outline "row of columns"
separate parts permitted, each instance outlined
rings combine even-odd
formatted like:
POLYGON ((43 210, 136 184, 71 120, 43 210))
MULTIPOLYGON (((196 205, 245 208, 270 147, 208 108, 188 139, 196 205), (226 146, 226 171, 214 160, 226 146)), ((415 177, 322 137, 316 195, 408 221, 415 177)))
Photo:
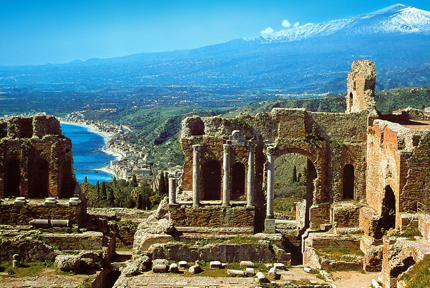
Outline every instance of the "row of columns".
MULTIPOLYGON (((267 201, 266 218, 270 219, 274 219, 274 168, 275 152, 276 146, 267 146, 267 201)), ((230 206, 230 195, 231 191, 230 172, 230 154, 232 145, 228 144, 223 144, 223 174, 222 197, 222 207, 230 206)), ((193 207, 198 207, 200 204, 200 154, 202 146, 198 144, 192 146, 193 150, 193 178, 192 176, 193 184, 193 207)), ((248 148, 248 167, 246 185, 247 189, 246 190, 247 208, 254 208, 253 202, 254 180, 254 146, 251 142, 248 148)), ((169 177, 169 204, 176 204, 175 189, 176 191, 176 181, 174 177, 169 177)))
MULTIPOLYGON (((230 205, 231 184, 230 177, 231 179, 230 172, 231 164, 230 162, 231 144, 223 144, 223 178, 222 183, 222 206, 226 207, 230 205)), ((197 207, 200 205, 200 201, 199 197, 200 193, 200 157, 201 145, 197 144, 192 146, 193 148, 193 207, 197 207)), ((253 209, 254 207, 253 203, 254 179, 254 144, 250 142, 248 146, 248 170, 246 184, 247 208, 253 209)))

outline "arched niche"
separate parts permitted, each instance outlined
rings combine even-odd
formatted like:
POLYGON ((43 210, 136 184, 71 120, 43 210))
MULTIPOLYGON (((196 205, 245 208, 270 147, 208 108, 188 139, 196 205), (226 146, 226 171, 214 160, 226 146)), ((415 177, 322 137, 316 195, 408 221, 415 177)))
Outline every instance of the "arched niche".
POLYGON ((350 200, 355 199, 355 169, 353 165, 349 164, 348 164, 344 166, 343 173, 343 188, 342 199, 345 200, 350 200))
POLYGON ((30 178, 29 185, 29 198, 44 198, 49 196, 49 179, 50 173, 49 168, 49 164, 45 159, 39 158, 32 163, 31 168, 30 178))
POLYGON ((231 200, 240 200, 241 196, 245 196, 245 184, 246 180, 245 173, 245 165, 242 163, 238 162, 233 165, 232 170, 232 179, 231 200))
POLYGON ((210 160, 212 161, 207 162, 202 165, 202 181, 203 195, 202 200, 221 200, 221 166, 219 162, 215 160, 210 160))

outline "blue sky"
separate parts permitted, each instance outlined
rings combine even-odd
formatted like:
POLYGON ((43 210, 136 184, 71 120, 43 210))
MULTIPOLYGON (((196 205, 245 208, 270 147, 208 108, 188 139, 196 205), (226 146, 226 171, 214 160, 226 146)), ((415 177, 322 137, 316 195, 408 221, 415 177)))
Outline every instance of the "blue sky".
MULTIPOLYGON (((289 29, 295 25, 303 25, 310 22, 316 23, 355 16, 372 12, 398 3, 398 1, 381 0, 344 1, 336 0, 331 1, 311 0, 294 1, 286 0, 158 0, 154 1, 136 0, 26 0, 9 0, 0 2, 0 65, 18 65, 55 63, 65 63, 78 59, 83 61, 92 58, 108 58, 146 52, 156 52, 196 48, 226 42, 238 38, 259 36, 261 32, 269 27, 275 31, 289 29)), ((424 10, 430 11, 430 1, 405 1, 400 3, 424 10)))

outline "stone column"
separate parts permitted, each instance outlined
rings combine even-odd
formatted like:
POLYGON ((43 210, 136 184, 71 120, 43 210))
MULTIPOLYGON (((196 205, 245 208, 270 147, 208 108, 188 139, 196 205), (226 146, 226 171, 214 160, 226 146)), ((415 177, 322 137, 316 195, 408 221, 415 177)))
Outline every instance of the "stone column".
POLYGON ((248 157, 248 165, 247 186, 247 208, 253 209, 254 207, 253 199, 254 191, 254 144, 251 142, 249 142, 248 157))
POLYGON ((271 146, 267 147, 267 205, 266 218, 269 219, 273 219, 274 217, 274 167, 274 163, 275 157, 274 157, 276 146, 271 146))
POLYGON ((230 149, 231 145, 227 144, 224 144, 223 147, 223 185, 222 202, 222 206, 230 206, 230 149))
POLYGON ((200 204, 199 194, 200 194, 200 165, 200 157, 201 145, 197 144, 192 146, 193 148, 193 207, 198 207, 200 204))
POLYGON ((176 179, 173 175, 169 175, 169 205, 176 205, 176 179))

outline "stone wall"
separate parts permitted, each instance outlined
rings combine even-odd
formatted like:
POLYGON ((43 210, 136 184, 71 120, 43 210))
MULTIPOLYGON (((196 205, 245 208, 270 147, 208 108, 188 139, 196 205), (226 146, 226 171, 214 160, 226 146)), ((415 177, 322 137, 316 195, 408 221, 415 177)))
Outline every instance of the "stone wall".
POLYGON ((179 261, 193 262, 197 260, 229 262, 252 261, 260 261, 279 262, 289 264, 291 260, 291 255, 275 245, 271 245, 268 241, 262 241, 268 243, 252 243, 230 244, 211 244, 201 247, 190 247, 182 243, 175 243, 155 244, 151 246, 145 254, 149 256, 152 259, 165 259, 179 261))
POLYGON ((371 108, 375 108, 376 104, 374 98, 374 92, 376 81, 376 74, 375 63, 369 60, 360 60, 358 61, 353 61, 351 68, 351 72, 348 73, 347 84, 347 94, 346 98, 347 104, 347 112, 356 112, 365 109, 371 108))
POLYGON ((59 121, 51 116, 38 116, 31 118, 24 118, 16 117, 0 120, 0 198, 21 196, 29 198, 42 198, 47 197, 66 198, 73 197, 77 183, 73 171, 73 166, 72 145, 70 140, 62 135, 59 121))
POLYGON ((71 225, 81 225, 86 217, 86 213, 83 200, 78 206, 69 206, 67 200, 61 200, 53 207, 49 207, 45 206, 43 201, 34 200, 29 202, 28 204, 21 207, 15 207, 13 201, 3 201, 0 205, 0 224, 9 225, 29 225, 30 220, 37 219, 64 220, 69 220, 71 225))
POLYGON ((359 221, 360 211, 359 206, 355 203, 341 203, 343 204, 334 205, 332 209, 333 209, 333 221, 338 228, 354 227, 358 227, 359 225, 359 221))
POLYGON ((255 210, 248 210, 244 207, 223 207, 216 205, 208 205, 201 207, 194 208, 186 205, 182 205, 180 206, 170 206, 169 209, 171 219, 175 226, 179 227, 183 226, 198 227, 243 227, 247 226, 254 227, 255 210))
POLYGON ((53 248, 45 244, 41 241, 30 238, 22 238, 24 239, 12 240, 5 240, 1 241, 0 246, 0 262, 6 262, 11 263, 14 254, 20 254, 20 261, 26 263, 31 262, 42 261, 54 261, 56 255, 53 248))
MULTIPOLYGON (((426 129, 416 129, 411 125, 399 124, 384 120, 375 120, 373 126, 368 128, 367 161, 367 177, 373 181, 367 181, 367 202, 376 212, 378 216, 382 216, 383 209, 386 205, 383 202, 387 192, 387 189, 391 188, 395 196, 395 201, 396 227, 402 227, 402 221, 401 213, 412 213, 417 211, 417 201, 429 206, 430 186, 430 174, 424 163, 430 163, 430 132, 426 129)), ((407 120, 399 120, 400 123, 407 120)), ((405 113, 402 117, 408 116, 405 113)))
POLYGON ((59 250, 102 250, 104 245, 102 232, 86 232, 82 233, 43 233, 39 235, 39 239, 44 241, 45 243, 49 245, 58 247, 59 250))
MULTIPOLYGON (((192 145, 201 144, 200 168, 203 172, 206 164, 210 162, 214 165, 219 176, 213 185, 218 187, 217 200, 221 199, 223 151, 223 145, 234 130, 239 130, 241 135, 247 140, 254 139, 256 144, 255 151, 254 177, 255 197, 254 201, 257 206, 262 206, 266 203, 265 196, 267 182, 266 143, 270 143, 276 146, 274 157, 279 157, 287 153, 297 153, 305 156, 310 160, 316 171, 316 178, 310 183, 313 188, 311 192, 312 204, 327 208, 326 212, 313 214, 316 218, 311 219, 315 228, 325 222, 329 222, 329 217, 325 217, 322 222, 320 215, 329 215, 330 205, 323 206, 319 204, 337 202, 351 199, 344 199, 343 191, 344 171, 346 165, 352 165, 354 170, 353 189, 353 198, 364 203, 366 195, 366 130, 368 118, 372 111, 365 110, 352 114, 307 112, 303 109, 287 109, 275 108, 269 113, 261 113, 254 117, 246 116, 241 116, 234 119, 223 119, 216 117, 201 118, 196 116, 184 119, 182 126, 181 143, 185 156, 181 188, 182 191, 192 191, 193 159, 192 145), (197 122, 204 126, 204 130, 194 131, 192 127, 197 122)), ((230 156, 230 168, 236 163, 242 163, 248 169, 248 148, 244 146, 232 146, 230 156)), ((205 175, 200 175, 200 198, 205 199, 205 175)))

